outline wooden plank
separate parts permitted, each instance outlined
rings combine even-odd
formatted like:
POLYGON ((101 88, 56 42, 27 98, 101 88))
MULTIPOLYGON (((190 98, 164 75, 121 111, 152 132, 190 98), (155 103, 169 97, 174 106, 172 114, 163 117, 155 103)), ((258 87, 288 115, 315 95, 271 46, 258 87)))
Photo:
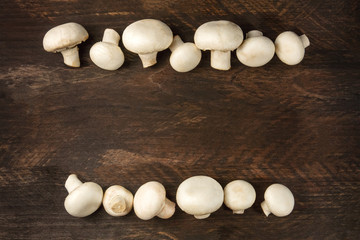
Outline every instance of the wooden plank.
POLYGON ((99 1, 45 1, 5 0, 0 3, 0 239, 274 239, 356 239, 360 234, 360 193, 359 64, 359 5, 358 1, 199 1, 99 1), (122 68, 112 72, 99 69, 91 61, 88 54, 92 45, 101 39, 104 29, 110 27, 121 33, 128 24, 143 18, 156 18, 165 22, 186 41, 193 41, 193 34, 197 27, 207 21, 225 19, 233 21, 241 26, 244 32, 258 29, 273 40, 283 31, 290 30, 308 35, 311 43, 302 62, 295 66, 286 66, 276 57, 268 64, 260 68, 244 67, 232 53, 231 70, 222 72, 210 68, 210 52, 203 52, 202 61, 196 69, 188 73, 176 73, 169 64, 170 50, 158 53, 158 64, 144 70, 138 56, 126 50, 120 41, 126 60, 122 68), (123 184, 134 193, 141 184, 151 180, 158 180, 165 185, 170 199, 175 200, 177 186, 187 177, 202 174, 212 176, 224 186, 234 179, 245 179, 253 184, 257 192, 256 204, 243 215, 234 215, 224 206, 207 220, 199 221, 177 209, 174 217, 168 220, 155 219, 145 222, 138 219, 133 212, 123 218, 109 217, 102 208, 93 215, 83 219, 76 219, 67 214, 62 205, 66 194, 63 184, 69 173, 77 173, 82 180, 98 182, 105 189, 113 184, 123 184), (51 27, 70 21, 79 22, 89 31, 90 38, 80 46, 81 69, 70 69, 63 64, 61 55, 44 52, 42 45, 42 37, 51 27), (266 187, 275 181, 285 184, 294 192, 296 203, 294 212, 286 218, 266 217, 262 214, 260 206, 266 187))

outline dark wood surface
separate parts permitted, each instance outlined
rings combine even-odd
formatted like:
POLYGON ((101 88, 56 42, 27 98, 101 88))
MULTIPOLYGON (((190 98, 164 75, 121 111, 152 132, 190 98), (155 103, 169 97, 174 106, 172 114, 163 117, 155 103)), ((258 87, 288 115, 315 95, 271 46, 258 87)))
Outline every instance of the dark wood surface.
POLYGON ((0 129, 1 133, 0 166, 0 239, 360 239, 360 181, 359 142, 360 92, 359 1, 158 1, 49 1, 5 0, 0 2, 0 129), (273 40, 283 31, 288 30, 307 34, 311 42, 303 62, 295 66, 286 66, 276 56, 266 67, 250 68, 241 65, 233 52, 231 71, 219 71, 209 68, 209 52, 203 52, 203 60, 193 72, 177 74, 169 65, 169 49, 158 54, 158 65, 144 70, 137 56, 123 48, 126 60, 122 68, 112 72, 99 69, 89 59, 89 48, 101 38, 105 28, 113 28, 121 34, 128 24, 143 18, 156 18, 165 22, 186 41, 192 41, 195 29, 206 21, 224 19, 233 21, 241 26, 244 32, 257 28, 273 40), (170 220, 155 218, 149 221, 141 221, 132 211, 127 217, 115 218, 108 216, 102 207, 91 216, 80 219, 69 216, 62 205, 67 193, 63 185, 69 173, 76 173, 81 180, 98 182, 104 189, 114 184, 122 184, 134 193, 141 184, 153 180, 161 181, 166 188, 170 199, 174 201, 177 187, 187 177, 203 174, 213 177, 224 186, 233 179, 245 179, 254 185, 258 196, 254 206, 242 215, 234 215, 224 206, 205 220, 197 220, 178 209, 170 220), (72 70, 63 64, 61 55, 43 51, 42 38, 49 28, 70 21, 79 22, 89 31, 90 38, 80 46, 81 68, 72 70), (263 215, 260 206, 265 188, 275 182, 283 183, 293 191, 296 203, 292 214, 284 218, 263 215))

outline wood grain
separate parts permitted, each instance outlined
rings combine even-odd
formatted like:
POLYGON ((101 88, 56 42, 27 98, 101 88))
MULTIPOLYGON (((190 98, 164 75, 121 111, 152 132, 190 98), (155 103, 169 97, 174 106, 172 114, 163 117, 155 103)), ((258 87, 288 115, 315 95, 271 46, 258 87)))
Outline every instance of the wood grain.
POLYGON ((360 234, 360 157, 359 40, 359 1, 157 1, 83 1, 79 0, 57 1, 45 1, 5 0, 0 3, 0 132, 0 239, 289 239, 357 239, 360 234), (273 40, 283 31, 292 30, 299 34, 305 33, 311 41, 303 62, 295 66, 286 66, 276 57, 262 68, 248 68, 241 64, 232 53, 231 70, 225 72, 211 69, 209 52, 204 52, 200 66, 188 73, 177 73, 169 65, 169 50, 158 53, 158 64, 148 69, 143 69, 138 56, 126 50, 120 42, 125 55, 125 63, 121 69, 111 72, 99 69, 91 61, 88 54, 91 46, 102 38, 104 29, 110 27, 121 33, 128 24, 143 18, 156 18, 165 22, 186 41, 193 41, 193 34, 197 27, 208 20, 226 19, 236 22, 246 32, 257 28, 273 40), (257 192, 257 199, 253 207, 240 216, 223 207, 208 219, 199 221, 177 209, 175 215, 169 220, 154 219, 145 222, 138 219, 133 212, 122 218, 112 218, 101 208, 89 218, 77 219, 67 214, 63 206, 66 193, 63 185, 69 173, 77 173, 82 180, 98 182, 104 189, 114 184, 122 184, 134 193, 141 184, 155 179, 165 184, 170 200, 175 200, 177 186, 187 177, 202 174, 216 178, 223 186, 235 179, 245 179, 253 184, 257 192), (89 31, 90 38, 80 46, 81 69, 71 69, 65 66, 60 55, 45 52, 42 47, 42 37, 51 27, 70 21, 79 22, 89 31), (284 183, 294 192, 296 202, 294 212, 286 218, 266 217, 262 214, 260 206, 266 187, 275 182, 284 183))

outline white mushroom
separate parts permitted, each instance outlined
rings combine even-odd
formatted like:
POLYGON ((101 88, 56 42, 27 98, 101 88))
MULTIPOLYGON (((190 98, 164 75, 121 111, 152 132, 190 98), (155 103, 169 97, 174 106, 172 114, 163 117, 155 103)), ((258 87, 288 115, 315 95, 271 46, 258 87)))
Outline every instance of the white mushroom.
POLYGON ((68 178, 65 183, 65 187, 69 193, 65 200, 64 205, 67 212, 71 215, 75 217, 85 217, 93 213, 100 207, 103 197, 103 190, 98 184, 91 182, 82 183, 75 174, 71 174, 68 178))
POLYGON ((80 67, 80 63, 77 45, 82 42, 87 40, 89 36, 87 32, 84 27, 76 23, 71 22, 69 23, 63 24, 55 27, 49 30, 45 35, 43 39, 43 46, 46 51, 51 52, 61 52, 63 56, 65 64, 72 67, 80 67))
POLYGON ((239 47, 243 40, 243 32, 239 26, 232 22, 223 20, 213 21, 202 24, 196 31, 194 37, 194 41, 197 47, 202 50, 211 50, 211 66, 216 69, 221 70, 229 70, 231 67, 231 51, 232 51, 239 47))
POLYGON ((177 203, 180 208, 185 212, 191 215, 198 219, 203 219, 208 217, 222 206, 224 198, 224 193, 222 188, 220 184, 214 179, 210 177, 206 176, 194 176, 187 179, 180 184, 177 190, 176 197, 177 203))
POLYGON ((224 189, 224 196, 225 194, 224 201, 225 205, 229 208, 232 209, 234 214, 243 214, 245 210, 251 207, 254 203, 256 198, 256 194, 255 190, 251 184, 243 180, 235 180, 229 183, 228 183, 224 189))
POLYGON ((125 188, 119 185, 113 185, 106 190, 104 194, 103 200, 103 204, 104 208, 109 215, 117 217, 118 216, 124 216, 128 214, 131 210, 133 205, 133 196, 131 192, 125 188))
POLYGON ((293 32, 289 31, 287 31, 282 33, 276 38, 275 43, 275 49, 276 53, 280 60, 286 64, 291 65, 295 65, 299 63, 303 60, 305 52, 305 48, 309 46, 310 42, 306 35, 304 34, 300 36, 299 36, 293 32))
POLYGON ((201 51, 197 48, 195 44, 190 42, 184 43, 178 35, 177 34, 174 38, 172 43, 169 48, 172 52, 171 56, 170 57, 170 63, 173 69, 179 72, 187 72, 192 70, 200 63, 201 57, 201 51))
POLYGON ((168 219, 174 214, 175 210, 175 203, 166 198, 166 191, 164 187, 161 183, 155 181, 151 181, 146 183, 139 188, 135 194, 134 199, 134 209, 135 213, 140 219, 144 220, 148 220, 156 216, 163 219, 168 219))
POLYGON ((115 70, 119 68, 123 65, 124 61, 124 55, 122 51, 118 45, 119 44, 120 36, 115 30, 111 29, 105 29, 103 37, 102 42, 98 42, 93 45, 90 50, 90 57, 93 62, 99 67, 106 70, 115 70))
POLYGON ((238 58, 240 62, 247 66, 252 67, 259 67, 264 65, 270 61, 273 57, 275 53, 275 47, 273 42, 267 37, 263 36, 262 31, 254 30, 247 33, 244 41, 239 47, 236 52, 238 58))
POLYGON ((281 184, 271 184, 266 190, 264 196, 265 201, 262 202, 261 205, 263 211, 266 216, 267 216, 271 213, 275 215, 275 216, 282 217, 289 215, 292 211, 293 210, 295 201, 292 192, 285 186, 281 184))
POLYGON ((144 19, 135 22, 126 27, 123 33, 122 38, 123 43, 126 49, 130 51, 138 54, 142 62, 144 68, 146 68, 156 64, 157 60, 156 61, 157 52, 162 51, 168 48, 172 42, 173 36, 171 29, 164 23, 158 20, 152 19, 144 19))

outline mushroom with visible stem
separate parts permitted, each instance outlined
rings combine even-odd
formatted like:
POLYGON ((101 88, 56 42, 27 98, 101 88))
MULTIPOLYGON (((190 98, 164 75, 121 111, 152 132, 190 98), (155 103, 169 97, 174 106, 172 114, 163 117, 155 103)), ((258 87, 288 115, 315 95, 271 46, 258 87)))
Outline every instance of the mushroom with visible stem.
POLYGON ((161 183, 155 181, 151 181, 144 184, 139 188, 135 194, 134 199, 134 209, 135 213, 139 218, 143 220, 147 220, 151 219, 156 216, 163 219, 168 219, 174 214, 175 210, 175 203, 166 198, 166 191, 164 187, 161 183))
POLYGON ((276 53, 280 60, 286 64, 291 65, 295 65, 299 63, 303 60, 305 53, 305 48, 309 46, 310 42, 308 38, 305 34, 299 36, 295 33, 291 31, 287 31, 282 33, 276 38, 275 43, 275 49, 276 53))
POLYGON ((89 36, 87 32, 84 27, 76 23, 71 22, 69 23, 63 24, 55 27, 49 30, 45 35, 43 39, 43 46, 46 51, 51 52, 61 52, 63 56, 65 64, 71 67, 80 67, 79 51, 77 45, 82 42, 87 40, 89 36))
POLYGON ((259 67, 264 65, 270 61, 273 57, 275 53, 275 47, 273 42, 267 37, 263 36, 262 32, 256 30, 252 30, 246 34, 246 38, 236 51, 237 56, 240 62, 247 66, 252 67, 259 67))
POLYGON ((126 27, 123 33, 122 38, 123 43, 126 49, 130 51, 138 54, 142 62, 144 68, 150 67, 156 63, 157 52, 162 51, 168 48, 172 42, 173 38, 173 34, 170 28, 164 23, 158 20, 154 19, 144 19, 135 22, 126 27))
POLYGON ((220 70, 229 70, 231 67, 231 51, 232 51, 239 47, 243 40, 243 32, 239 26, 232 22, 223 20, 213 21, 202 24, 196 31, 194 37, 194 41, 197 47, 202 50, 211 50, 211 67, 220 70))
POLYGON ((254 203, 256 198, 256 194, 255 190, 251 184, 243 180, 234 180, 226 185, 224 189, 224 202, 226 206, 232 210, 234 214, 243 214, 245 210, 251 207, 254 203))
POLYGON ((169 48, 170 49, 172 53, 170 57, 170 64, 174 70, 178 71, 179 72, 188 72, 192 70, 200 63, 201 57, 201 51, 197 48, 195 44, 190 42, 184 43, 178 35, 176 35, 173 39, 173 41, 169 48))
POLYGON ((131 192, 125 188, 119 185, 113 185, 106 190, 104 194, 103 201, 103 205, 105 210, 109 215, 117 217, 120 216, 124 216, 128 214, 131 210, 133 205, 133 196, 131 192))
POLYGON ((111 29, 105 29, 103 37, 102 42, 98 42, 93 45, 90 50, 90 57, 93 62, 99 67, 106 70, 116 70, 122 66, 124 62, 124 55, 122 51, 118 45, 119 44, 120 36, 115 30, 111 29))
POLYGON ((270 213, 274 214, 275 216, 282 217, 289 215, 292 211, 294 207, 295 202, 294 197, 291 191, 285 186, 281 184, 271 184, 266 190, 264 196, 265 201, 262 202, 261 205, 263 211, 266 216, 269 216, 270 213))
POLYGON ((198 219, 204 219, 208 217, 222 206, 224 198, 224 193, 222 188, 220 184, 214 179, 210 177, 206 176, 193 176, 183 181, 179 186, 177 190, 176 197, 177 203, 180 208, 185 212, 191 215, 198 219))
POLYGON ((82 183, 75 174, 71 174, 67 179, 65 183, 65 187, 69 194, 65 199, 64 206, 67 212, 71 215, 75 217, 85 217, 93 213, 100 207, 103 197, 103 190, 98 184, 91 182, 82 183))

